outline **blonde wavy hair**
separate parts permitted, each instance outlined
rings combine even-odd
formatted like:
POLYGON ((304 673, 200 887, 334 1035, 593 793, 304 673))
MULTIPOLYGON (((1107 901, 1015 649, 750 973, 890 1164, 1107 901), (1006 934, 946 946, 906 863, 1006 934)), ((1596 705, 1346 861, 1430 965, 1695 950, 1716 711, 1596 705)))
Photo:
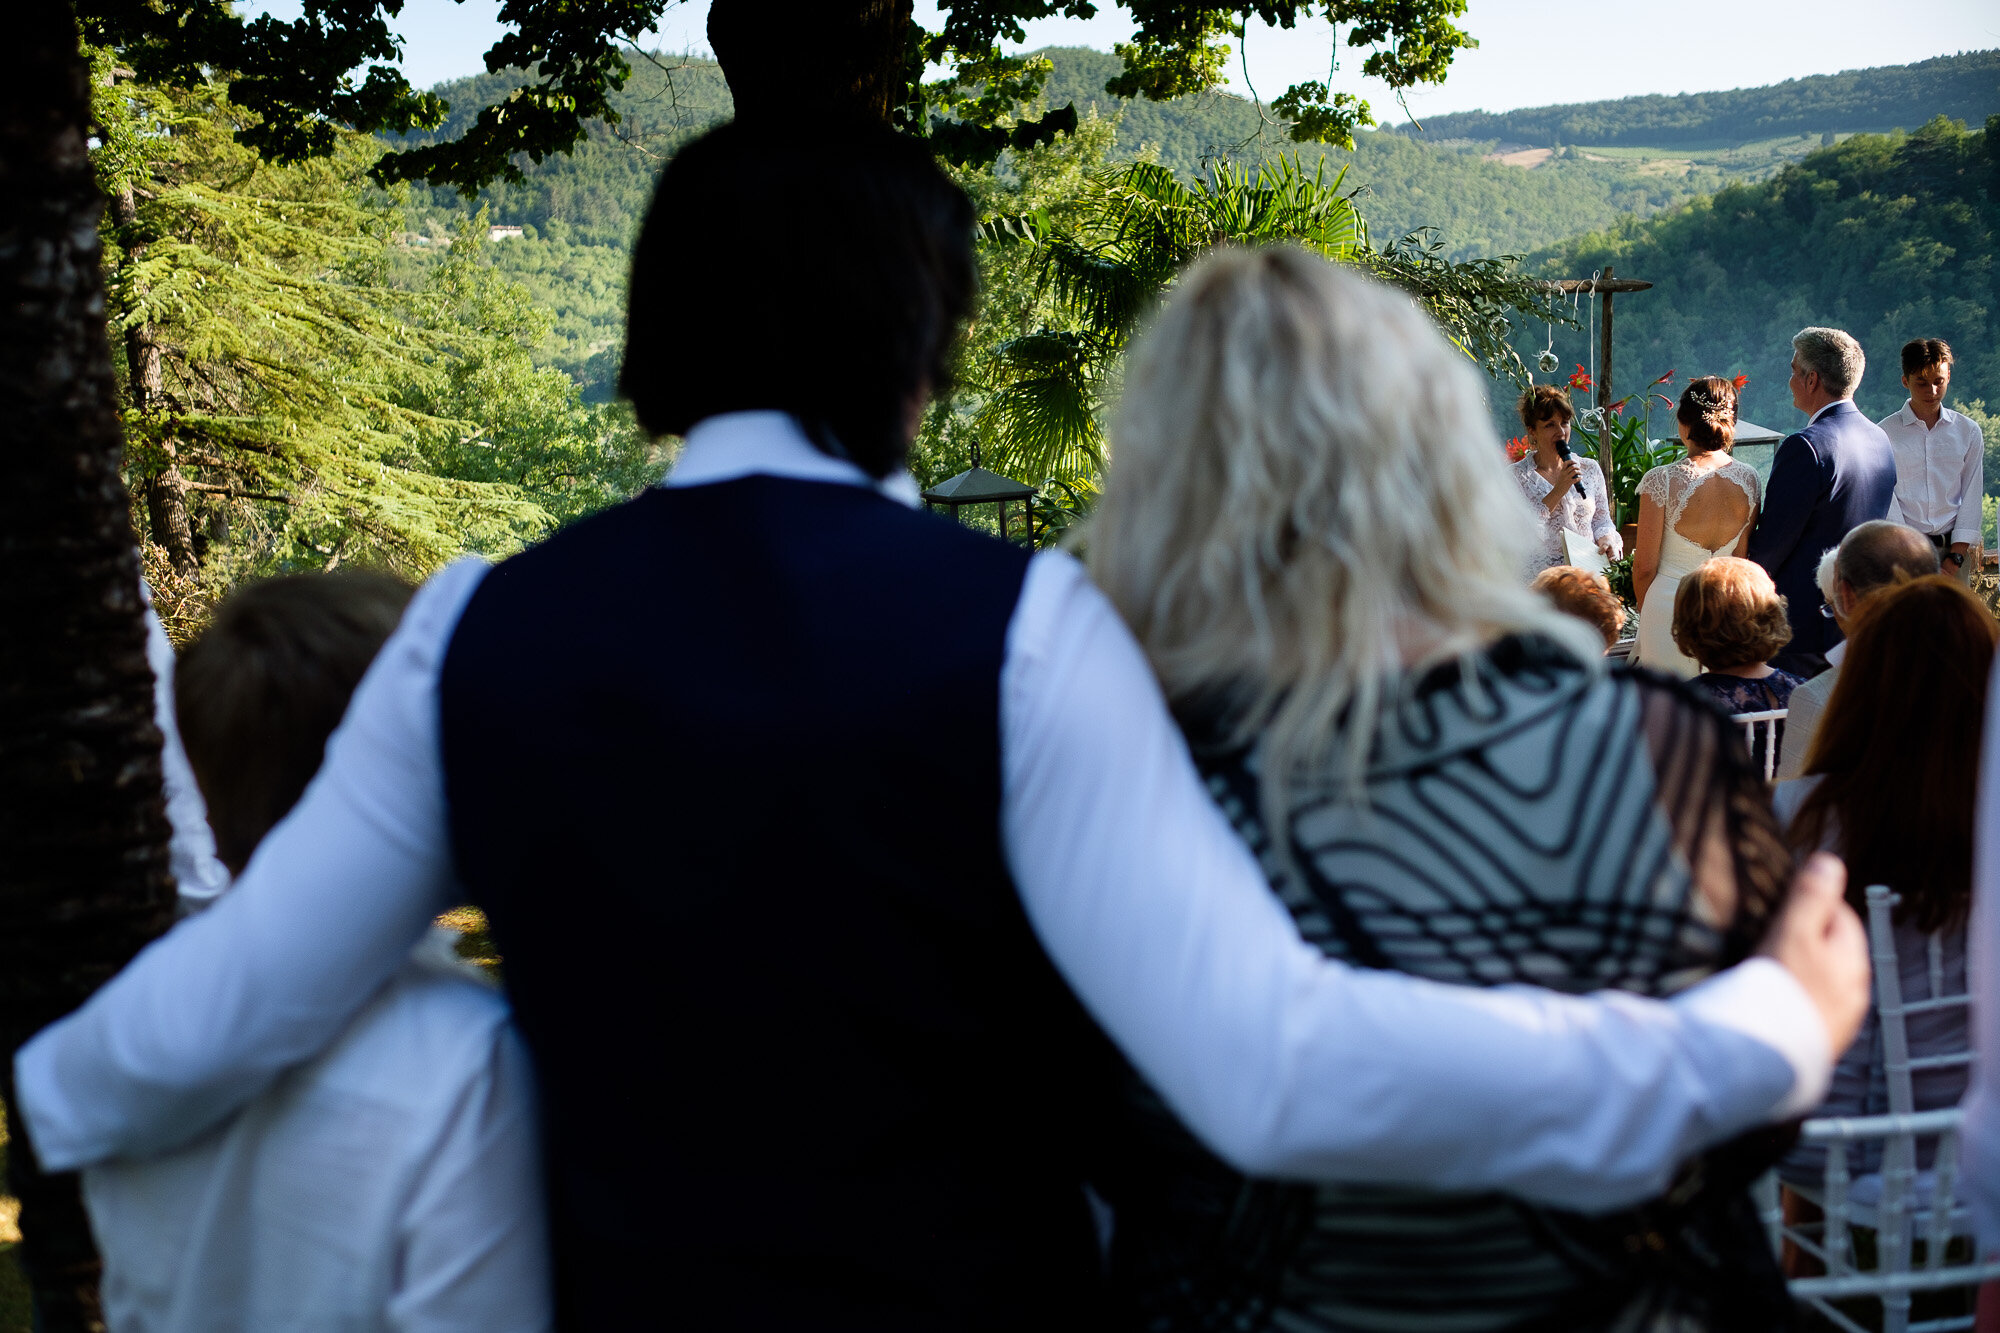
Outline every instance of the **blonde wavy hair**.
POLYGON ((1389 690, 1402 670, 1469 656, 1504 633, 1544 634, 1594 670, 1602 649, 1589 629, 1526 588, 1535 529, 1490 422, 1481 377, 1405 295, 1294 246, 1219 250, 1190 269, 1132 351, 1111 437, 1113 454, 1098 510, 1086 533, 1088 568, 1139 639, 1175 708, 1218 709, 1238 744, 1259 739, 1266 824, 1281 829, 1286 792, 1296 778, 1329 771, 1350 798, 1360 800, 1367 753, 1389 690))

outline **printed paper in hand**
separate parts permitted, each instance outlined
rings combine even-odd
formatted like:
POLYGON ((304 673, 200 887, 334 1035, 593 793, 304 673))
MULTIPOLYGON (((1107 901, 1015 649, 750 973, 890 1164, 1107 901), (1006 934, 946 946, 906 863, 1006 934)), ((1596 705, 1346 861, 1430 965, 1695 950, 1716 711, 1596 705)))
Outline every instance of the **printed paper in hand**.
POLYGON ((1567 563, 1595 574, 1602 575, 1607 567, 1607 561, 1591 540, 1564 528, 1563 534, 1567 563))

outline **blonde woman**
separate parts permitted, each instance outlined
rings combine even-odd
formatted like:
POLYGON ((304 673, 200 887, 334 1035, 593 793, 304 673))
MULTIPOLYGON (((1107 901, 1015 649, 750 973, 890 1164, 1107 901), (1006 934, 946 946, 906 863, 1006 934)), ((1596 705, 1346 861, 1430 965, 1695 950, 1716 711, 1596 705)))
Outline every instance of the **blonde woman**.
MULTIPOLYGON (((1090 569, 1147 649, 1210 784, 1309 941, 1336 957, 1458 983, 1668 994, 1746 955, 1770 923, 1792 866, 1757 780, 1719 716, 1663 683, 1602 669, 1598 636, 1519 583, 1536 533, 1489 427, 1479 378, 1404 296, 1295 248, 1218 252, 1188 273, 1131 357, 1105 493, 1088 537, 1090 569)), ((1115 1211, 1113 1275, 1146 1328, 1514 1328, 1777 1326, 1787 1301, 1744 1188, 1774 1157, 1738 1144, 1710 1156, 1671 1201, 1603 1218, 1559 1213, 1502 1195, 1441 1195, 1387 1187, 1320 1188, 1244 1181, 1180 1133, 1135 1079, 1125 1157, 1104 1173, 1115 1211)))

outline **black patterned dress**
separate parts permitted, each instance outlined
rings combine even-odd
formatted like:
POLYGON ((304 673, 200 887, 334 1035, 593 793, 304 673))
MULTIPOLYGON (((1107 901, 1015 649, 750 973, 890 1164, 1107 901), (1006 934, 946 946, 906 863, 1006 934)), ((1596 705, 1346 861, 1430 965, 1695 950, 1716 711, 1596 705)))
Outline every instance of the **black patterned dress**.
MULTIPOLYGON (((1561 649, 1543 640, 1508 638, 1471 659, 1410 679, 1378 729, 1361 806, 1324 783, 1299 783, 1290 802, 1290 858, 1277 857, 1260 816, 1256 755, 1208 743, 1209 727, 1187 727, 1213 794, 1254 850, 1307 940, 1349 962, 1465 985, 1528 983, 1570 993, 1612 988, 1665 997, 1750 954, 1780 902, 1792 867, 1762 785, 1732 728, 1679 683, 1644 671, 1592 675, 1561 649)), ((1789 1305, 1746 1190, 1784 1147, 1778 1134, 1751 1136, 1686 1166, 1666 1199, 1607 1217, 1583 1217, 1497 1194, 1453 1195, 1390 1187, 1317 1187, 1246 1180, 1197 1145, 1136 1075, 1130 1076, 1126 1130, 1101 1187, 1116 1210, 1111 1273, 1130 1326, 1152 1330, 1241 1330, 1768 1329, 1787 1324, 1789 1305)))

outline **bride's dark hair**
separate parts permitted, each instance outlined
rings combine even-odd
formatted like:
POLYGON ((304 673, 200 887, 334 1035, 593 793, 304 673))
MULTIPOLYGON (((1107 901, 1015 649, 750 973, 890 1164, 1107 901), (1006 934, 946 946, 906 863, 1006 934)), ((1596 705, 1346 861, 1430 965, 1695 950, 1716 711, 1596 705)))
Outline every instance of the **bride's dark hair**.
POLYGON ((1714 376, 1692 378, 1683 391, 1676 412, 1676 419, 1687 428, 1691 453, 1704 453, 1732 448, 1736 423, 1737 391, 1730 381, 1714 376))

